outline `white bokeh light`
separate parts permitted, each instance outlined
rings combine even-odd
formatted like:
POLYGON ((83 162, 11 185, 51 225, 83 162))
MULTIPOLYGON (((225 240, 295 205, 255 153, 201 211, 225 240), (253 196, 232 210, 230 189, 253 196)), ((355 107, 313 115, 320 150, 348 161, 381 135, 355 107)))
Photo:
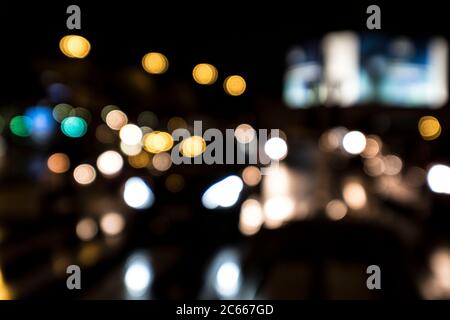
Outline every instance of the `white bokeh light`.
POLYGON ((131 145, 135 145, 140 144, 143 136, 142 130, 136 125, 132 124, 127 124, 120 129, 120 131, 119 135, 121 140, 124 144, 131 145))
POLYGON ((151 207, 154 201, 154 195, 150 187, 146 184, 144 180, 138 177, 132 177, 127 180, 125 184, 123 195, 124 200, 128 206, 137 209, 145 209, 151 207))
POLYGON ((120 214, 115 212, 109 212, 111 213, 107 213, 103 216, 102 217, 100 221, 100 226, 102 230, 106 235, 113 236, 120 234, 123 230, 125 226, 125 221, 124 217, 120 214))
POLYGON ((238 265, 233 261, 228 261, 221 264, 219 268, 216 275, 215 284, 215 288, 217 292, 221 297, 228 298, 234 297, 238 292, 240 288, 240 282, 239 284, 240 276, 240 269, 238 265))
POLYGON ((116 174, 119 173, 123 166, 123 158, 118 152, 110 150, 103 153, 97 158, 97 167, 101 173, 107 176, 111 176, 116 174))
POLYGON ((243 188, 243 184, 242 179, 235 175, 232 175, 214 184, 209 188, 205 192, 202 197, 202 203, 206 208, 210 209, 214 209, 218 207, 231 207, 238 201, 240 193, 243 188))
POLYGON ((282 222, 290 218, 294 214, 295 210, 295 201, 288 196, 276 196, 268 199, 264 204, 264 212, 266 219, 270 222, 282 222))
POLYGON ((124 277, 124 281, 127 291, 131 297, 142 297, 146 292, 151 284, 153 277, 153 271, 149 259, 145 256, 140 254, 136 254, 130 258, 127 264, 124 277))
POLYGON ((427 177, 428 186, 433 192, 438 193, 450 194, 450 167, 442 164, 436 164, 431 167, 428 172, 427 177))
POLYGON ((286 142, 282 139, 278 137, 275 137, 270 139, 265 143, 264 148, 265 153, 273 160, 280 160, 284 158, 287 154, 288 149, 287 146, 286 142))
POLYGON ((136 144, 132 145, 129 145, 122 142, 120 142, 120 148, 123 153, 128 156, 133 156, 137 155, 141 152, 143 148, 141 143, 136 144))
POLYGON ((345 135, 343 139, 343 147, 345 151, 351 154, 355 155, 359 154, 364 151, 364 150, 366 146, 366 140, 365 136, 362 132, 358 131, 352 131, 345 134, 345 135))

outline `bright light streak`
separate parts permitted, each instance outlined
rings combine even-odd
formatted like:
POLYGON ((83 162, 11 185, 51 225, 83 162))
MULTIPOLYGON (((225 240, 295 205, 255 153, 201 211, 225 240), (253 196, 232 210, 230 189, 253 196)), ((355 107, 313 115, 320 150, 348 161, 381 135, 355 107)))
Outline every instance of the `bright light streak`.
POLYGON ((348 206, 352 209, 357 210, 361 209, 366 205, 367 201, 367 197, 366 192, 364 188, 361 184, 361 183, 354 181, 350 181, 352 182, 348 182, 344 185, 343 192, 343 196, 344 200, 348 206))
POLYGON ((266 225, 269 227, 273 226, 277 226, 292 217, 295 212, 295 201, 291 197, 287 196, 275 196, 266 200, 264 204, 264 212, 266 225))
POLYGON ((430 102, 434 107, 441 107, 448 101, 448 44, 446 39, 442 38, 436 38, 430 43, 429 50, 429 61, 427 75, 431 85, 429 85, 427 95, 430 102))
POLYGON ((240 231, 245 235, 252 235, 257 233, 261 227, 264 221, 264 217, 262 207, 259 201, 255 199, 248 199, 243 202, 241 206, 239 226, 240 231))
POLYGON ((241 179, 236 175, 232 175, 214 184, 206 190, 202 197, 202 203, 204 207, 210 209, 214 209, 218 207, 231 207, 238 201, 240 193, 243 188, 243 183, 241 179))
POLYGON ((222 263, 219 268, 216 275, 215 284, 215 288, 217 292, 221 297, 226 298, 231 298, 235 296, 239 292, 240 286, 240 281, 241 273, 239 265, 233 261, 229 261, 222 263))
POLYGON ((0 300, 9 300, 13 298, 12 295, 11 291, 8 285, 5 283, 3 275, 1 269, 0 271, 0 300))
POLYGON ((262 189, 263 199, 264 225, 269 228, 276 228, 281 226, 285 220, 291 217, 295 212, 295 204, 294 197, 292 194, 292 183, 291 179, 292 175, 289 171, 286 165, 280 164, 276 166, 273 165, 267 168, 266 175, 263 181, 262 189))
POLYGON ((326 83, 336 84, 338 90, 329 90, 327 99, 343 106, 347 106, 355 103, 359 98, 360 89, 359 84, 359 47, 358 38, 354 33, 348 32, 337 32, 328 34, 323 41, 324 61, 325 71, 324 69, 326 83))
POLYGON ((440 248, 433 252, 430 258, 430 266, 438 284, 447 291, 450 291, 450 252, 444 248, 440 248))
POLYGON ((153 280, 153 272, 151 264, 149 259, 145 255, 141 254, 135 254, 129 258, 126 266, 124 278, 124 282, 127 290, 131 297, 138 298, 144 296, 148 290, 153 280))

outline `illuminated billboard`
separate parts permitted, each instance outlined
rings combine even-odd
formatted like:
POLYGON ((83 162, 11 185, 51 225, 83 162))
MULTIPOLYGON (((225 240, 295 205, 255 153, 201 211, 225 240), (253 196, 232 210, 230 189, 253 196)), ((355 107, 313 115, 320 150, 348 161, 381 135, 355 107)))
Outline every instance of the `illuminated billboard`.
POLYGON ((448 94, 448 46, 446 40, 438 37, 424 40, 412 40, 404 37, 390 38, 377 35, 358 35, 352 32, 335 32, 326 35, 320 42, 307 44, 301 47, 294 47, 288 54, 287 60, 288 68, 285 75, 284 88, 284 101, 291 108, 298 109, 321 105, 344 107, 358 105, 375 103, 388 106, 440 108, 447 102, 448 94))

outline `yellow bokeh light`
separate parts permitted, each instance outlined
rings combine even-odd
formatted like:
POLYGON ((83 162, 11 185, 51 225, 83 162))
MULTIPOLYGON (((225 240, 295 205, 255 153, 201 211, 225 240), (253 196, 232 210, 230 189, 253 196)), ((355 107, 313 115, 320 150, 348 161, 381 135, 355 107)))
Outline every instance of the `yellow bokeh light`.
POLYGON ((183 156, 188 157, 195 157, 201 154, 205 151, 206 147, 206 143, 204 139, 202 137, 198 136, 191 136, 193 137, 186 138, 181 144, 180 150, 183 156))
POLYGON ((196 82, 202 85, 210 85, 214 83, 217 79, 218 75, 218 71, 217 70, 213 65, 205 63, 201 63, 201 64, 196 65, 193 70, 193 77, 196 82))
POLYGON ((441 126, 439 122, 435 117, 429 116, 423 116, 419 121, 418 128, 419 132, 424 140, 433 140, 439 137, 441 133, 441 126))
POLYGON ((53 272, 58 275, 62 275, 66 274, 67 266, 71 265, 72 264, 72 260, 67 253, 63 252, 58 252, 52 257, 51 266, 53 272))
POLYGON ((129 164, 134 168, 143 168, 147 167, 150 163, 151 158, 150 158, 149 154, 143 151, 138 154, 133 156, 130 156, 128 159, 129 164))
POLYGON ((167 57, 160 53, 154 52, 153 52, 146 54, 142 59, 142 65, 145 71, 146 71, 151 74, 161 74, 167 71, 169 64, 167 57))
POLYGON ((85 266, 91 266, 96 264, 100 258, 102 254, 102 248, 100 244, 94 242, 90 242, 82 246, 78 253, 78 259, 81 264, 85 266))
POLYGON ((49 157, 47 162, 48 168, 51 172, 56 173, 63 173, 68 171, 70 166, 70 161, 67 155, 63 153, 55 153, 49 157))
POLYGON ((154 131, 145 135, 143 141, 144 145, 144 149, 149 152, 152 153, 156 154, 162 152, 167 151, 171 149, 173 145, 173 139, 171 135, 169 133, 165 132, 158 131, 154 131))
POLYGON ((243 94, 246 89, 246 83, 243 77, 242 77, 238 75, 234 75, 227 77, 224 82, 224 88, 227 94, 231 95, 232 96, 238 96, 243 94))
POLYGON ((91 48, 89 41, 85 38, 81 36, 77 35, 68 35, 63 37, 60 41, 59 46, 62 53, 68 57, 81 59, 86 57, 89 53, 91 48))
POLYGON ((9 288, 4 281, 3 276, 1 270, 0 271, 0 300, 10 300, 12 299, 12 295, 10 290, 9 288))

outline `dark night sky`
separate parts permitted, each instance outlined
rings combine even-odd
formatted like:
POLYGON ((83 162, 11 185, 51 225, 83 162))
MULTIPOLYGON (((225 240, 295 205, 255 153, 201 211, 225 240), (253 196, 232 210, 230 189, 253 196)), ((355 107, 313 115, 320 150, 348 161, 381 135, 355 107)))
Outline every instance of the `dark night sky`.
MULTIPOLYGON (((2 5, 0 27, 2 42, 3 68, 15 67, 10 58, 25 59, 32 49, 34 56, 60 57, 60 51, 53 49, 61 36, 67 33, 65 23, 67 16, 65 10, 69 4, 78 3, 82 11, 82 29, 79 33, 86 36, 94 43, 90 59, 107 66, 133 63, 149 50, 160 50, 165 52, 173 63, 173 73, 190 75, 190 68, 198 61, 206 59, 216 64, 223 72, 246 73, 255 89, 273 92, 274 96, 279 95, 280 85, 286 51, 293 44, 323 35, 326 31, 348 29, 365 31, 366 2, 337 1, 308 3, 301 1, 251 2, 237 1, 180 3, 176 2, 134 1, 69 1, 24 3, 17 1, 8 1, 2 5)), ((382 3, 382 29, 383 33, 427 35, 446 31, 446 10, 437 10, 436 6, 413 6, 410 2, 400 1, 395 3, 382 3)), ((443 6, 442 2, 436 2, 438 6, 443 6)))
MULTIPOLYGON (((192 119, 212 118, 218 128, 234 126, 245 121, 269 128, 286 127, 305 130, 294 136, 289 143, 304 142, 301 137, 316 138, 328 127, 342 125, 371 132, 384 113, 389 115, 389 129, 382 138, 389 136, 388 144, 408 161, 415 165, 427 165, 430 159, 449 158, 448 133, 442 133, 440 150, 431 151, 430 143, 422 154, 418 147, 425 145, 416 132, 417 120, 425 110, 377 109, 373 106, 348 110, 337 108, 314 108, 304 111, 290 110, 284 106, 281 97, 287 50, 294 45, 319 39, 328 31, 343 30, 366 31, 366 8, 372 1, 272 1, 230 1, 176 2, 137 0, 119 1, 39 1, 27 3, 7 0, 0 5, 0 107, 10 103, 22 108, 34 104, 46 95, 44 86, 40 82, 40 73, 48 67, 73 72, 88 70, 92 73, 79 78, 70 74, 63 74, 73 86, 86 86, 95 98, 91 111, 98 122, 101 107, 109 103, 127 107, 126 112, 134 119, 141 110, 152 109, 163 119, 176 115, 192 119), (151 51, 163 52, 170 61, 169 71, 160 77, 154 77, 161 98, 149 107, 122 86, 127 68, 140 68, 142 55, 151 51), (69 33, 78 33, 88 38, 93 48, 86 60, 74 61, 63 56, 58 47, 61 37, 69 33), (193 66, 201 62, 210 62, 219 69, 219 79, 216 85, 207 88, 196 86, 191 75, 193 66), (224 77, 230 74, 243 74, 248 84, 246 94, 236 99, 225 95, 221 85, 224 77), (71 4, 79 4, 82 11, 82 29, 75 32, 66 29, 66 7, 71 4), (186 85, 196 98, 191 109, 172 96, 186 85), (420 154, 409 157, 408 152, 420 154)), ((237 167, 199 167, 183 169, 192 182, 185 194, 172 201, 172 196, 160 196, 161 203, 173 205, 172 211, 178 212, 178 203, 190 205, 188 212, 194 217, 188 224, 181 218, 168 235, 169 242, 175 239, 185 246, 187 240, 202 244, 203 252, 197 252, 196 245, 184 252, 183 260, 191 262, 190 253, 202 258, 205 252, 212 252, 217 241, 240 239, 235 227, 238 213, 236 207, 230 216, 220 212, 216 215, 201 216, 199 196, 215 177, 230 171, 238 171, 237 167), (215 241, 204 244, 203 235, 215 241)), ((382 33, 386 35, 424 37, 439 35, 448 36, 448 17, 444 1, 427 2, 427 6, 404 1, 393 3, 376 1, 382 8, 382 33)), ((291 249, 290 236, 301 234, 298 252, 305 249, 301 245, 309 245, 308 239, 317 236, 314 222, 301 229, 274 235, 287 243, 285 247, 291 249)), ((73 152, 76 160, 93 160, 96 147, 88 143, 74 143, 73 152)), ((139 244, 159 241, 148 237, 147 224, 137 223, 134 242, 139 244)), ((450 127, 447 107, 436 111, 444 128, 450 127)), ((199 279, 192 280, 183 264, 174 268, 174 274, 182 271, 183 278, 190 285, 199 279)), ((381 251, 390 246, 374 237, 369 240, 381 251)), ((166 207, 155 208, 167 224, 166 207)), ((385 257, 388 262, 397 252, 393 249, 385 257)), ((265 243, 272 241, 261 239, 262 251, 266 251, 265 243)), ((336 237, 352 242, 346 235, 336 237)), ((50 194, 43 206, 52 202, 50 194)), ((66 144, 60 139, 58 149, 66 144)), ((164 189, 161 182, 156 190, 164 189)), ((327 236, 328 229, 320 229, 327 236)))

